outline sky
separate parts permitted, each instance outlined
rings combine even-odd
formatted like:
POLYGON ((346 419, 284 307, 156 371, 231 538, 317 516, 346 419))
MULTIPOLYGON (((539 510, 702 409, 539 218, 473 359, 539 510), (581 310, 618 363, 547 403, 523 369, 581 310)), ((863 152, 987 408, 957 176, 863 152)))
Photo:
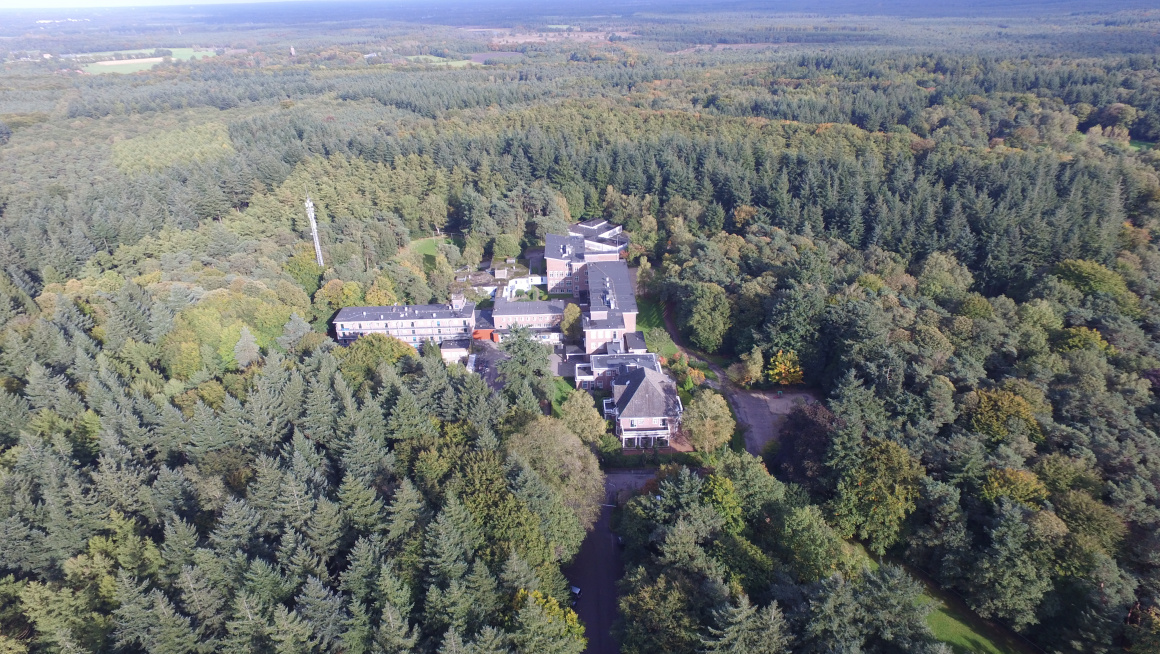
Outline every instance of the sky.
POLYGON ((189 6, 215 4, 252 4, 258 2, 283 2, 288 0, 0 0, 0 9, 43 9, 82 8, 89 9, 109 7, 171 6, 189 6))

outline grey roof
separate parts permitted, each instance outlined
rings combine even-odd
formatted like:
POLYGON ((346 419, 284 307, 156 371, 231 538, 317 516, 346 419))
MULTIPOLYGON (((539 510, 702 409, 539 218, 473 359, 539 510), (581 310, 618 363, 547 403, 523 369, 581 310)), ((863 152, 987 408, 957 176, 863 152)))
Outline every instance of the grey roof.
POLYGON ((643 418, 660 417, 677 418, 681 412, 681 406, 675 383, 663 373, 647 368, 636 368, 617 380, 618 385, 624 382, 626 387, 617 400, 618 417, 627 418, 643 418))
POLYGON ((609 369, 625 366, 629 368, 649 368, 659 372, 660 366, 656 355, 651 353, 645 354, 616 354, 592 355, 590 359, 592 368, 609 369))
POLYGON ((601 218, 595 218, 575 224, 569 226, 569 233, 593 239, 598 238, 609 232, 617 230, 619 226, 601 218))
POLYGON ((488 309, 482 309, 475 312, 475 325, 476 329, 494 329, 494 323, 492 317, 492 310, 488 309))
POLYGON ((563 259, 578 263, 584 260, 585 245, 583 236, 571 235, 566 236, 554 234, 546 234, 544 258, 557 259, 563 259))
POLYGON ((563 314, 565 303, 559 300, 517 301, 511 301, 502 299, 496 299, 492 315, 507 316, 557 314, 563 314))
POLYGON ((629 332, 624 334, 625 345, 627 350, 646 350, 647 346, 645 342, 643 332, 639 331, 629 332))
POLYGON ((601 329, 599 330, 618 329, 626 329, 623 312, 617 311, 609 312, 608 318, 602 319, 593 319, 587 316, 584 317, 582 328, 588 330, 601 329))
POLYGON ((589 293, 590 311, 614 310, 633 313, 638 311, 632 282, 626 262, 620 261, 594 262, 587 264, 589 293))
POLYGON ((380 306, 347 307, 340 310, 332 321, 337 322, 378 321, 393 320, 401 320, 409 318, 436 319, 466 319, 474 316, 475 303, 467 303, 460 309, 453 309, 450 305, 444 304, 380 306))

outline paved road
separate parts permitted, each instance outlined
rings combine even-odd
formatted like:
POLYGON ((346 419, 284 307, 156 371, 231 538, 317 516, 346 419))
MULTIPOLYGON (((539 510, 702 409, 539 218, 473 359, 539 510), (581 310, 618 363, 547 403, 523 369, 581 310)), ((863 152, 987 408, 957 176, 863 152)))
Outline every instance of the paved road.
MULTIPOLYGON (((617 583, 624 571, 620 548, 610 527, 612 506, 603 506, 598 520, 583 542, 578 556, 565 572, 571 584, 582 589, 582 595, 574 607, 585 627, 588 644, 585 654, 619 654, 619 645, 611 635, 611 628, 617 617, 617 583)), ((633 491, 652 479, 655 471, 649 470, 617 470, 606 473, 606 504, 614 504, 617 499, 626 500, 633 491)))

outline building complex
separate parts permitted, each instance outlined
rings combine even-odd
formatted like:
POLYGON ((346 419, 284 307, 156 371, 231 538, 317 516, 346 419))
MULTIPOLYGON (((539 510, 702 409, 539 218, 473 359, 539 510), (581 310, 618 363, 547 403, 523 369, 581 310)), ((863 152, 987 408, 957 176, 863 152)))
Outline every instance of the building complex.
POLYGON ((616 423, 616 433, 626 449, 667 447, 677 429, 683 409, 673 381, 664 373, 656 355, 647 352, 643 334, 635 330, 638 312, 633 278, 623 257, 629 242, 621 227, 598 218, 572 225, 565 235, 547 234, 545 247, 546 287, 556 299, 523 301, 497 296, 493 308, 480 310, 457 294, 448 304, 344 308, 333 319, 338 342, 347 346, 363 334, 384 333, 416 347, 430 340, 440 345, 446 357, 468 356, 464 341, 472 339, 500 341, 515 328, 527 328, 536 339, 552 344, 562 341, 561 326, 569 295, 582 309, 583 349, 574 357, 576 388, 612 394, 604 403, 605 415, 616 423))
POLYGON ((433 341, 438 344, 472 338, 476 316, 475 304, 466 302, 462 296, 454 296, 449 304, 405 305, 342 308, 332 320, 338 342, 343 345, 348 345, 362 335, 375 333, 388 335, 416 347, 427 341, 433 341))

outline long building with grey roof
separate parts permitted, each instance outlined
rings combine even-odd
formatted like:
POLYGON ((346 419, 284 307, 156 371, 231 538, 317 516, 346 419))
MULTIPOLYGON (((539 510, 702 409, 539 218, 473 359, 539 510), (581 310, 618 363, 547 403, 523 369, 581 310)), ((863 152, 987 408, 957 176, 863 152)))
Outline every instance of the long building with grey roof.
POLYGON ((475 321, 475 304, 466 302, 462 296, 456 296, 447 304, 348 307, 340 310, 333 320, 337 341, 343 345, 348 345, 361 336, 374 333, 389 335, 416 347, 427 341, 438 343, 472 338, 475 321))

